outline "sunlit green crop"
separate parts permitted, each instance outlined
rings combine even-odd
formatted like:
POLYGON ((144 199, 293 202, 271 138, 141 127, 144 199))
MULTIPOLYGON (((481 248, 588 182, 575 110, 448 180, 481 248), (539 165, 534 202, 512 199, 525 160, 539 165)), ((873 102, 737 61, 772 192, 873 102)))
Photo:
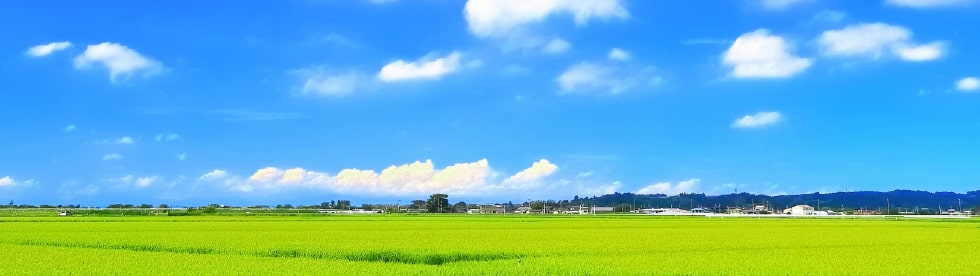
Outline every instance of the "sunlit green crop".
POLYGON ((25 274, 222 274, 244 274, 391 275, 395 274, 508 275, 650 275, 654 274, 725 275, 976 275, 980 270, 980 220, 935 221, 880 219, 827 219, 669 218, 638 216, 583 217, 493 216, 377 216, 269 217, 100 217, 0 218, 0 275, 25 274))

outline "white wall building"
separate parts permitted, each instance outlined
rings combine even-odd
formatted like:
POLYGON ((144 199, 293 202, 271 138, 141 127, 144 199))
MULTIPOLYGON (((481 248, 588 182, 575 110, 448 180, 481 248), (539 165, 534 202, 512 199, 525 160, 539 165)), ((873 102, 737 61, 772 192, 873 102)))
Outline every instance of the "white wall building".
POLYGON ((807 205, 797 205, 790 208, 784 210, 783 214, 798 215, 813 215, 815 209, 811 206, 807 205))

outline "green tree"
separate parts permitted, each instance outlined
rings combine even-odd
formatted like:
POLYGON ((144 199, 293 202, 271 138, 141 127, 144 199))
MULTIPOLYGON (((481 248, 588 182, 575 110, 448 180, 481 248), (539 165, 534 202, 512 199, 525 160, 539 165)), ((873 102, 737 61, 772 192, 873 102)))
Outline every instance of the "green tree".
POLYGON ((453 209, 452 211, 456 213, 466 213, 468 208, 468 206, 466 202, 460 201, 453 205, 453 209))
POLYGON ((170 208, 168 204, 159 204, 158 207, 160 209, 168 209, 170 208))
POLYGON ((432 194, 429 199, 426 203, 426 207, 430 213, 444 213, 446 209, 450 207, 447 194, 432 194))
POLYGON ((348 200, 337 200, 336 203, 336 208, 339 209, 350 209, 351 205, 351 202, 348 200))
POLYGON ((534 201, 530 203, 530 207, 531 209, 536 211, 544 209, 544 204, 546 204, 542 201, 534 201))

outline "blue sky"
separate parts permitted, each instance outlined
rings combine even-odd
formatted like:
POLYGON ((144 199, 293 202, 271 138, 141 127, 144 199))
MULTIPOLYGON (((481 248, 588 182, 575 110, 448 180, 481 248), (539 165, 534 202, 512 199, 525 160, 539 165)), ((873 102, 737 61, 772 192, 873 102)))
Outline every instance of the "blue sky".
POLYGON ((615 192, 724 194, 735 191, 771 194, 902 189, 963 192, 980 188, 980 107, 980 1, 969 0, 822 1, 818 0, 696 1, 557 0, 381 1, 294 0, 225 3, 112 1, 97 5, 55 1, 9 1, 0 3, 0 73, 5 87, 0 94, 0 200, 40 204, 172 203, 197 204, 216 202, 239 204, 315 203, 335 199, 375 202, 418 199, 435 192, 449 193, 451 199, 474 202, 573 197, 615 192))

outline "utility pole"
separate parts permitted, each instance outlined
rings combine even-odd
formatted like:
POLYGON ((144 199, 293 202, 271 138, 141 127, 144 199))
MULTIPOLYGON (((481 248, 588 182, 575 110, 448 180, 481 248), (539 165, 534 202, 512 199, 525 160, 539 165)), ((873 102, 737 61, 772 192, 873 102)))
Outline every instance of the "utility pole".
POLYGON ((890 202, 888 198, 886 198, 886 215, 889 215, 890 213, 890 202))

